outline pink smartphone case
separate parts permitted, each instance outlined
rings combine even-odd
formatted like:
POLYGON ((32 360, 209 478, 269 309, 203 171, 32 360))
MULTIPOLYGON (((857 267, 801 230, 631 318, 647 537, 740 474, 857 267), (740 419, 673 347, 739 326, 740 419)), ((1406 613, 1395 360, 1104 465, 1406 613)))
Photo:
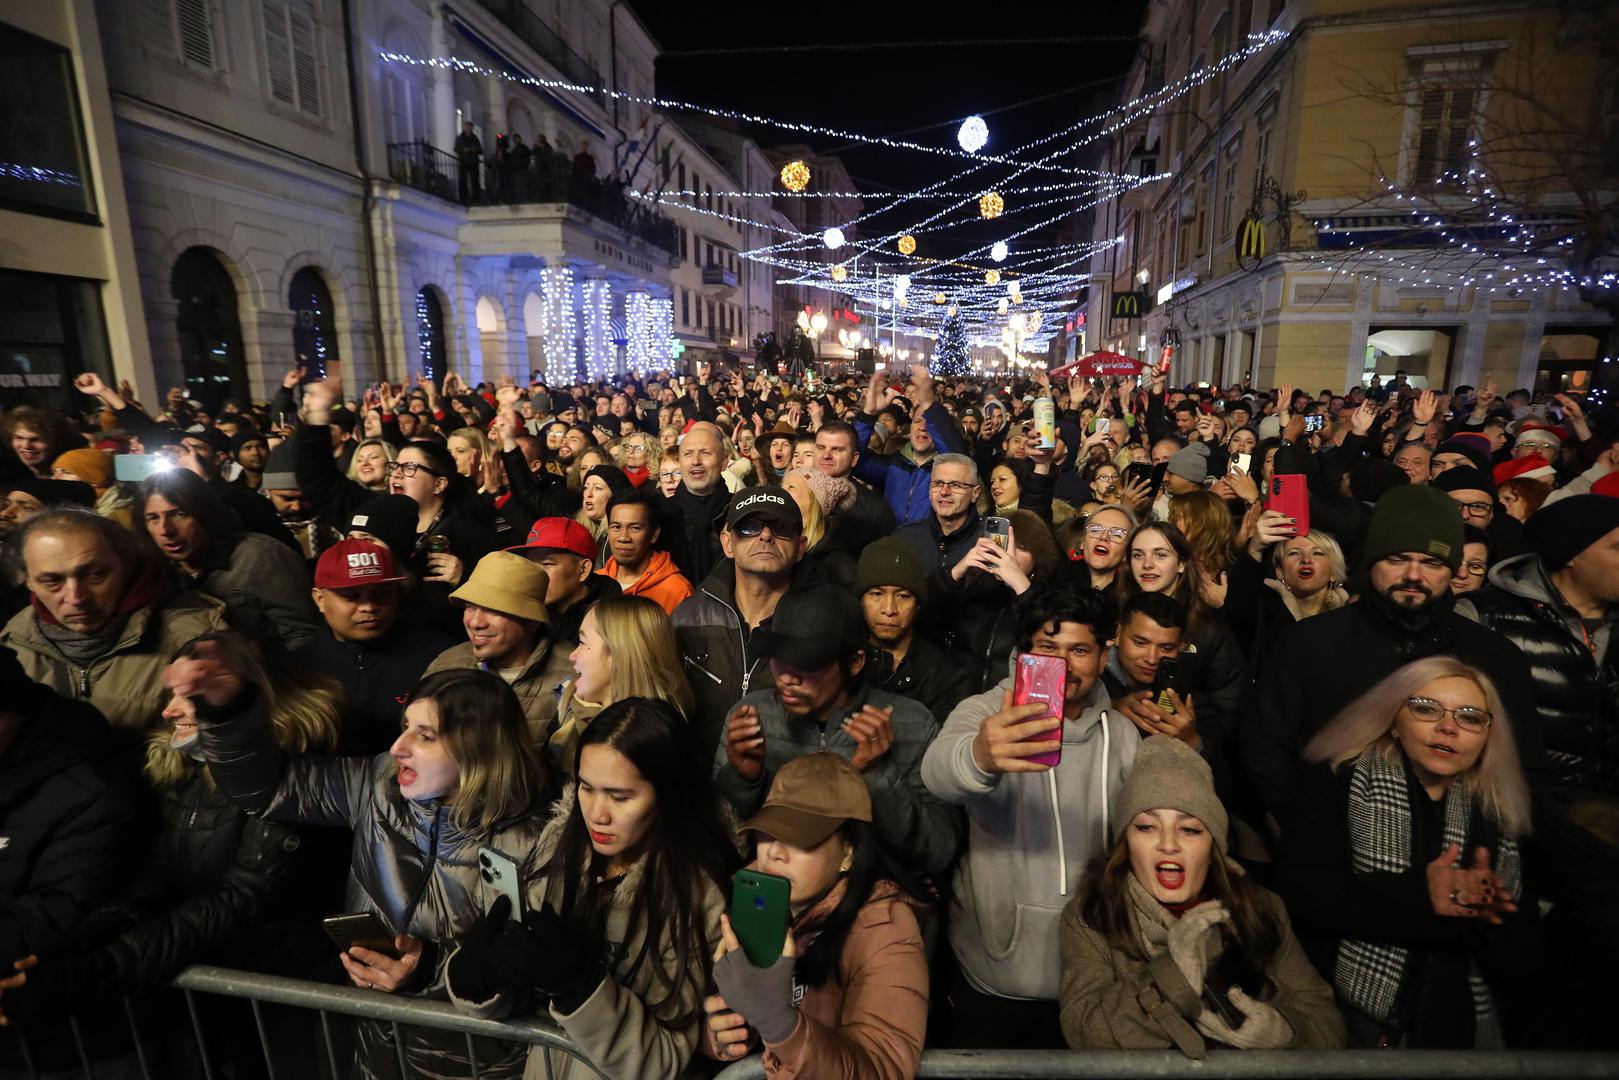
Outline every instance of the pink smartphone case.
MULTIPOLYGON (((1046 717, 1061 717, 1063 711, 1067 666, 1061 658, 1023 653, 1018 655, 1014 689, 1014 705, 1042 703, 1047 706, 1046 717)), ((1060 762, 1062 728, 1058 728, 1036 737, 1042 740, 1052 740, 1056 744, 1050 752, 1030 756, 1025 760, 1054 767, 1060 762)))

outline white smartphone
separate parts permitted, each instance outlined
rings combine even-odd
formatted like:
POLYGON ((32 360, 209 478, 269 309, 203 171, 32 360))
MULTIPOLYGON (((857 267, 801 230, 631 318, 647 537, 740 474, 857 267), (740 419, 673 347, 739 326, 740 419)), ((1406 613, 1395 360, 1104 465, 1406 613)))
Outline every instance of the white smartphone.
POLYGON ((523 897, 517 863, 509 857, 489 847, 480 847, 478 853, 479 873, 483 883, 483 906, 486 914, 498 897, 503 895, 507 897, 511 905, 509 918, 521 920, 524 914, 523 897))
POLYGON ((1109 432, 1111 424, 1110 417, 1097 417, 1095 421, 1095 433, 1102 434, 1109 432))
POLYGON ((1231 473, 1240 473, 1245 475, 1249 474, 1251 463, 1251 454, 1245 453, 1238 453, 1231 456, 1230 469, 1231 473))

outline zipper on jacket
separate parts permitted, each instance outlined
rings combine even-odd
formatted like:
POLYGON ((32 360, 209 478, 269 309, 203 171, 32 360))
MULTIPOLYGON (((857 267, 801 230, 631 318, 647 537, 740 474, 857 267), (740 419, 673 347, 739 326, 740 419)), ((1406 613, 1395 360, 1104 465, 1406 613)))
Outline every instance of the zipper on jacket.
POLYGON ((722 679, 700 663, 697 659, 687 654, 683 654, 682 659, 688 665, 694 668, 709 678, 717 685, 723 685, 722 679))
POLYGON ((409 933, 409 927, 420 903, 430 885, 437 861, 443 808, 442 804, 434 808, 434 816, 430 829, 429 848, 422 881, 407 907, 399 929, 399 933, 409 933))
POLYGON ((735 618, 739 640, 739 644, 742 666, 741 691, 744 695, 749 692, 749 686, 751 681, 752 665, 749 660, 747 649, 747 636, 739 611, 732 606, 704 588, 703 593, 727 609, 735 618))
POLYGON ((90 695, 89 667, 86 666, 79 669, 77 689, 77 700, 88 700, 90 695))

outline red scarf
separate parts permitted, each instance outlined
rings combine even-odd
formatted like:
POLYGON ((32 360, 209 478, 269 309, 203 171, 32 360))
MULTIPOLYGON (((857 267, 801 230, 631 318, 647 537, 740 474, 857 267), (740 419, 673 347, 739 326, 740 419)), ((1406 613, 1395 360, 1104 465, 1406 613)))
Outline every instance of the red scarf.
POLYGON ((642 466, 634 468, 624 468, 623 471, 630 481, 633 487, 638 488, 647 482, 651 475, 649 467, 642 466))

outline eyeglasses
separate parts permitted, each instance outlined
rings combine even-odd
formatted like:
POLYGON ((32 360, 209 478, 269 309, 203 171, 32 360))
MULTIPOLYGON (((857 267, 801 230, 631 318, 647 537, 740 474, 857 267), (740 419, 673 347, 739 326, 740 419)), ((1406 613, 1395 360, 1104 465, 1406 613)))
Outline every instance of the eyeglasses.
POLYGON ((1477 708, 1464 706, 1449 710, 1433 699, 1422 697, 1407 698, 1406 706, 1413 719, 1426 724, 1437 724, 1448 712, 1462 730, 1477 733, 1487 730, 1493 722, 1493 718, 1489 712, 1477 708))
POLYGON ((1488 502, 1465 502, 1458 500, 1454 500, 1463 516, 1480 517, 1487 516, 1493 512, 1493 504, 1488 502))
POLYGON ((776 523, 767 521, 761 517, 750 517, 736 524, 731 530, 734 536, 744 539, 759 537, 768 526, 774 538, 796 540, 802 535, 802 528, 788 523, 776 523))
POLYGON ((930 484, 930 490, 937 491, 949 491, 957 493, 964 493, 973 489, 976 485, 970 482, 939 480, 933 480, 930 484))
POLYGON ((677 469, 672 471, 660 471, 659 476, 659 480, 678 480, 682 478, 682 473, 677 469))
POLYGON ((407 479, 413 478, 421 471, 433 476, 441 475, 427 465, 411 462, 389 462, 383 466, 384 475, 390 477, 397 473, 407 479))
POLYGON ((1464 561, 1460 564, 1460 568, 1468 574, 1478 576, 1482 576, 1488 571, 1488 564, 1483 561, 1464 561))
POLYGON ((1086 527, 1086 534, 1093 538, 1100 538, 1105 537, 1117 542, 1123 541, 1128 534, 1128 530, 1121 527, 1107 527, 1097 524, 1093 524, 1086 527))

